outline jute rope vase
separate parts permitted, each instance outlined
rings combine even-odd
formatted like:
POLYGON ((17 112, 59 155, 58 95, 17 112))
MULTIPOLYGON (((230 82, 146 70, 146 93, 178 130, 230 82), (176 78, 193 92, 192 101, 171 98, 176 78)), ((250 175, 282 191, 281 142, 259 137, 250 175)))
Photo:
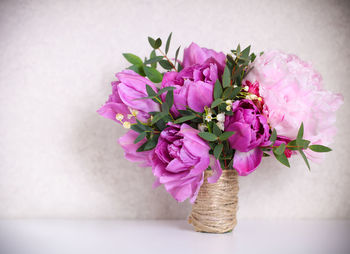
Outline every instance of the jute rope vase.
POLYGON ((199 232, 216 233, 225 233, 233 230, 237 222, 236 218, 236 214, 238 207, 238 192, 239 188, 238 183, 238 175, 236 170, 229 169, 231 170, 223 170, 222 175, 216 183, 208 183, 206 179, 212 175, 212 170, 206 170, 204 175, 205 179, 199 191, 196 201, 192 207, 192 211, 189 217, 189 223, 193 225, 195 230, 199 232))

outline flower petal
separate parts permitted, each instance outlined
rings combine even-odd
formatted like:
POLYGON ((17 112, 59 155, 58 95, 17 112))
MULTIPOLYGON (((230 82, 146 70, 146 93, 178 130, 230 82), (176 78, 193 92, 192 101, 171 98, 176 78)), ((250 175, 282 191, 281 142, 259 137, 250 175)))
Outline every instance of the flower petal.
POLYGON ((238 174, 242 176, 245 176, 253 172, 260 163, 263 156, 263 152, 259 148, 255 148, 247 152, 241 152, 237 150, 235 152, 233 163, 233 168, 237 170, 238 174))

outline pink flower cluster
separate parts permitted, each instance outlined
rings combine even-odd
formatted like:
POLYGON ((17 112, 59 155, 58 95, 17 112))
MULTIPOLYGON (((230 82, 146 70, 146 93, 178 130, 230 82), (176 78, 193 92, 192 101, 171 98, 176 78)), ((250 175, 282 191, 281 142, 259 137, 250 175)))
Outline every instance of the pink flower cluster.
MULTIPOLYGON (((204 124, 168 122, 165 128, 159 131, 157 143, 153 149, 141 152, 137 151, 148 140, 144 137, 140 142, 134 142, 140 134, 130 129, 119 141, 125 152, 125 156, 129 161, 140 162, 142 166, 151 166, 156 179, 155 186, 162 185, 177 201, 181 202, 188 198, 194 202, 204 178, 204 171, 210 167, 215 173, 208 181, 215 182, 219 179, 223 165, 214 156, 208 141, 197 134, 211 126, 205 124, 211 122, 214 114, 210 108, 214 100, 213 95, 216 81, 222 79, 227 60, 224 53, 200 47, 193 42, 184 52, 181 71, 169 71, 165 73, 159 88, 153 82, 131 70, 125 70, 116 74, 117 81, 112 83, 112 93, 106 103, 97 112, 103 116, 113 120, 129 129, 138 122, 148 127, 152 117, 152 113, 161 111, 161 105, 151 98, 141 99, 148 96, 147 85, 157 92, 164 88, 173 87, 173 103, 170 109, 170 115, 175 119, 182 115, 182 111, 190 109, 204 117, 204 124)), ((225 109, 229 114, 216 114, 216 124, 221 131, 234 133, 227 140, 233 155, 232 166, 241 175, 247 175, 254 171, 260 163, 263 156, 264 148, 271 146, 271 133, 274 128, 278 134, 274 145, 285 144, 297 138, 298 131, 301 123, 305 125, 303 138, 308 140, 313 144, 329 144, 337 131, 334 126, 336 111, 342 103, 342 96, 323 90, 321 83, 321 76, 307 63, 295 56, 276 51, 269 51, 256 58, 249 66, 250 70, 242 82, 244 98, 223 101, 225 109)), ((311 159, 317 159, 316 153, 308 149, 304 152, 311 159)), ((295 151, 285 149, 284 154, 289 158, 295 151)), ((160 97, 164 102, 167 93, 163 93, 160 97)))

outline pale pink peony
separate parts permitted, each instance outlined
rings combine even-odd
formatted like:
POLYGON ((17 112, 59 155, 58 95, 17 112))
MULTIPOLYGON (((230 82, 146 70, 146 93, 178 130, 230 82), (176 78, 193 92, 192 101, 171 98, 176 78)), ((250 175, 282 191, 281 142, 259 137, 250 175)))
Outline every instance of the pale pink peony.
MULTIPOLYGON (((339 94, 335 94, 322 88, 322 79, 320 74, 314 70, 310 63, 304 62, 296 56, 287 54, 277 51, 270 51, 257 58, 252 65, 253 69, 249 73, 243 82, 250 83, 258 82, 260 95, 264 100, 263 110, 271 127, 276 129, 277 134, 291 139, 295 139, 301 123, 304 122, 304 138, 311 141, 312 144, 316 144, 329 145, 333 140, 336 130, 335 124, 336 118, 335 112, 343 102, 343 97, 339 94)), ((308 158, 316 160, 322 157, 318 154, 308 150, 306 152, 308 158)))

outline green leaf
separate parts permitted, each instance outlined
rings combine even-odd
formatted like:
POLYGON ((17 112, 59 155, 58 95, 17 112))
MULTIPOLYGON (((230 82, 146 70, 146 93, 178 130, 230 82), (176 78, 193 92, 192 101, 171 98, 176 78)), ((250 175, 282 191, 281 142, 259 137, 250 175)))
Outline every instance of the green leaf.
POLYGON ((137 119, 136 118, 137 125, 142 129, 152 131, 152 128, 142 123, 137 119))
POLYGON ((177 88, 173 87, 169 86, 170 87, 165 87, 159 90, 157 94, 158 95, 160 95, 164 93, 164 92, 171 91, 175 90, 177 88))
POLYGON ((146 85, 146 90, 149 97, 154 97, 158 94, 152 89, 152 87, 147 84, 146 85))
POLYGON ((328 147, 321 145, 311 145, 310 144, 309 149, 315 152, 328 152, 332 151, 332 149, 328 147))
POLYGON ((161 106, 162 112, 164 112, 168 114, 169 112, 170 107, 169 107, 168 103, 164 102, 163 102, 161 106))
POLYGON ((297 136, 297 141, 299 138, 299 140, 303 138, 304 128, 303 123, 301 123, 297 136))
POLYGON ((144 129, 139 126, 135 124, 133 124, 132 126, 131 124, 131 129, 139 133, 145 132, 144 131, 144 129))
POLYGON ((233 87, 229 87, 225 89, 223 95, 222 94, 223 99, 234 99, 240 91, 241 89, 241 87, 239 86, 234 88, 233 87))
POLYGON ((143 133, 140 133, 138 137, 134 140, 134 144, 138 143, 139 142, 144 139, 147 134, 146 132, 141 132, 143 133))
POLYGON ((211 103, 211 108, 215 108, 216 107, 224 102, 221 98, 217 98, 219 99, 214 100, 212 104, 211 103))
POLYGON ((310 141, 302 139, 301 140, 297 141, 299 140, 294 140, 290 141, 287 145, 287 148, 290 150, 299 150, 300 148, 303 149, 307 149, 309 144, 310 144, 310 141), (297 143, 298 141, 298 145, 297 143))
POLYGON ((244 49, 241 53, 241 58, 247 59, 249 55, 251 46, 248 46, 248 47, 244 49))
POLYGON ((142 58, 140 58, 137 56, 133 54, 129 53, 123 53, 123 55, 126 59, 129 62, 134 65, 142 65, 143 63, 141 59, 142 58))
POLYGON ((181 46, 180 45, 176 51, 175 56, 175 60, 174 61, 176 65, 177 61, 177 60, 179 52, 181 46))
POLYGON ((175 120, 174 123, 182 123, 193 119, 197 117, 194 115, 187 115, 182 117, 181 117, 175 120))
POLYGON ((188 110, 178 110, 178 112, 182 115, 191 115, 194 113, 188 110))
POLYGON ((174 97, 173 90, 169 91, 168 91, 165 98, 165 102, 168 104, 169 108, 171 108, 173 104, 174 100, 174 97))
POLYGON ((142 65, 133 65, 127 68, 134 71, 143 77, 146 76, 144 72, 143 67, 142 65))
MULTIPOLYGON (((152 50, 150 55, 150 59, 157 57, 156 52, 155 50, 152 50)), ((157 63, 155 62, 156 63, 151 63, 151 67, 154 68, 158 67, 157 66, 157 63)))
POLYGON ((166 70, 171 70, 173 68, 171 64, 166 60, 163 60, 159 61, 159 63, 161 66, 162 67, 166 70))
POLYGON ((164 112, 159 112, 158 114, 154 115, 154 116, 151 123, 152 125, 159 121, 160 120, 168 115, 168 113, 164 112))
POLYGON ((211 133, 207 132, 202 132, 198 133, 199 136, 205 140, 209 141, 213 141, 217 140, 217 136, 211 133))
POLYGON ((216 136, 220 136, 222 133, 222 132, 218 126, 216 125, 218 124, 214 124, 213 127, 213 132, 216 136))
POLYGON ((219 136, 219 139, 222 141, 226 140, 232 136, 232 134, 233 136, 235 132, 229 131, 227 132, 225 132, 219 136))
POLYGON ((290 167, 290 165, 288 159, 284 153, 283 153, 280 155, 276 154, 275 151, 273 152, 276 159, 284 165, 288 167, 290 167))
MULTIPOLYGON (((183 68, 179 62, 177 65, 177 71, 180 72, 183 68)), ((176 61, 175 64, 176 66, 176 61)))
POLYGON ((221 97, 222 95, 223 90, 220 82, 218 78, 215 83, 214 90, 214 99, 217 99, 221 97))
POLYGON ((156 56, 152 58, 149 58, 151 59, 145 61, 144 64, 151 64, 161 61, 163 58, 163 56, 156 56))
POLYGON ((171 42, 172 32, 171 32, 168 37, 166 42, 165 53, 167 54, 169 50, 170 42, 171 42))
POLYGON ((163 77, 161 73, 155 69, 150 67, 144 66, 144 70, 146 75, 152 82, 156 83, 160 83, 162 81, 163 77))
POLYGON ((310 166, 307 158, 304 152, 300 149, 299 151, 305 162, 309 170, 310 170, 310 166))
POLYGON ((160 38, 157 38, 155 42, 155 49, 158 49, 162 44, 162 42, 160 38))
POLYGON ((154 135, 145 143, 137 149, 137 152, 152 150, 156 146, 158 142, 159 134, 156 134, 154 135))
POLYGON ((219 144, 215 146, 213 153, 216 159, 220 159, 219 158, 222 152, 223 146, 222 142, 221 144, 220 142, 219 144))
POLYGON ((224 72, 222 78, 222 83, 224 84, 222 84, 224 88, 229 87, 231 84, 231 76, 228 66, 225 66, 224 72))
POLYGON ((149 37, 148 38, 149 44, 150 44, 152 48, 156 49, 155 46, 155 40, 153 38, 149 37))
POLYGON ((274 128, 270 137, 270 141, 272 142, 272 146, 274 144, 277 138, 277 133, 275 129, 274 128))
POLYGON ((281 145, 279 147, 275 148, 274 149, 274 153, 278 155, 282 155, 280 154, 284 153, 286 147, 285 143, 281 143, 281 145))

